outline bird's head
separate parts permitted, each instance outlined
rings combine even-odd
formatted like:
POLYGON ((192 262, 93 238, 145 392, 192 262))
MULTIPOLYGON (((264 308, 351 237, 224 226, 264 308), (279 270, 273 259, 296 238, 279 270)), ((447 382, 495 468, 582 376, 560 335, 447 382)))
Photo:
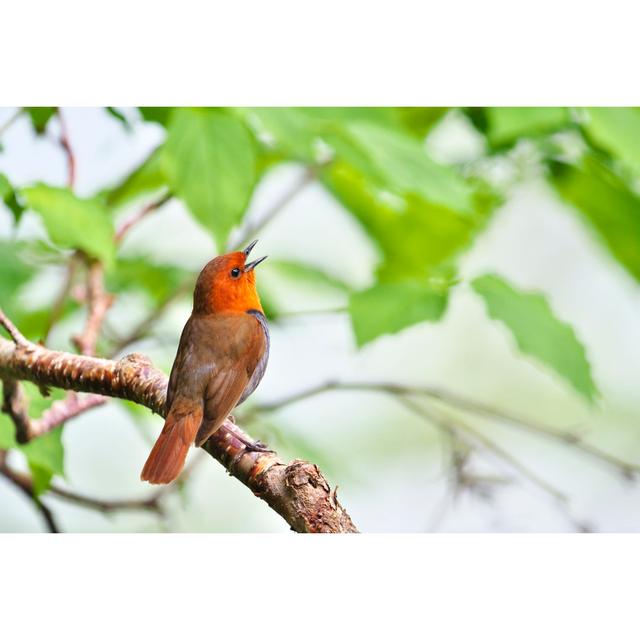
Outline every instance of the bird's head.
POLYGON ((194 311, 202 313, 236 312, 241 313, 254 309, 263 312, 256 288, 254 268, 264 260, 266 256, 248 263, 247 258, 258 240, 254 240, 242 251, 233 252, 214 258, 204 267, 197 280, 194 295, 194 311))

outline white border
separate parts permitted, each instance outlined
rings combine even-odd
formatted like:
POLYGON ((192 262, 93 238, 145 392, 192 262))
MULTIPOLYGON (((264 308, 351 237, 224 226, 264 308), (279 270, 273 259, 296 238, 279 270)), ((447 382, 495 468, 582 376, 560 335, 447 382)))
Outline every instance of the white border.
POLYGON ((181 535, 3 536, 1 587, 3 636, 12 637, 117 638, 264 637, 345 638, 503 638, 507 639, 628 638, 637 636, 637 578, 640 562, 635 535, 493 535, 260 536, 218 535, 181 535))
POLYGON ((22 0, 3 7, 0 51, 3 105, 55 103, 68 106, 152 104, 353 105, 434 105, 637 104, 637 40, 638 10, 634 3, 612 0, 607 2, 540 0, 534 2, 452 0, 442 3, 396 0, 392 2, 331 0, 315 3, 284 0, 230 2, 114 0, 105 6, 78 0, 38 1, 22 0))

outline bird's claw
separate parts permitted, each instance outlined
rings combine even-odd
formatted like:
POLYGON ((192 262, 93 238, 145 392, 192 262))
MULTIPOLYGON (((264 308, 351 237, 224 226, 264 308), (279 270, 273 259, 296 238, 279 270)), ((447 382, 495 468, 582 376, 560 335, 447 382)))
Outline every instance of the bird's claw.
POLYGON ((260 440, 256 440, 252 442, 244 442, 245 447, 247 451, 253 452, 266 453, 274 453, 276 452, 268 448, 266 444, 262 443, 260 440))

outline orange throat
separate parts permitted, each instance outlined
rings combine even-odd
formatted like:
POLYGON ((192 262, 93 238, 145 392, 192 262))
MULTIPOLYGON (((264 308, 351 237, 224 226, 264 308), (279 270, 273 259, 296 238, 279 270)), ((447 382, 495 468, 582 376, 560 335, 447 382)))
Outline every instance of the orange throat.
POLYGON ((263 312, 254 279, 247 278, 244 282, 238 284, 238 286, 214 286, 209 293, 209 303, 215 312, 234 312, 243 313, 252 309, 263 312))

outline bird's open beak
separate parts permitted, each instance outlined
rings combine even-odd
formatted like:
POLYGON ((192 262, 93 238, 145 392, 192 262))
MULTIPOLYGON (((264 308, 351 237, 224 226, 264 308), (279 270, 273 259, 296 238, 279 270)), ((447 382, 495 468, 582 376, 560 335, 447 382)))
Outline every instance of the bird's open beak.
MULTIPOLYGON (((245 273, 251 271, 259 264, 265 260, 268 257, 266 256, 258 259, 252 262, 245 264, 244 271, 245 273)), ((251 251, 258 241, 259 240, 255 240, 249 244, 244 250, 245 257, 248 257, 251 251)))
POLYGON ((251 252, 251 251, 256 244, 257 244, 258 240, 257 239, 253 241, 243 250, 245 257, 248 257, 251 252))
POLYGON ((248 272, 252 271, 255 267, 265 260, 266 260, 268 256, 264 256, 250 263, 246 264, 245 263, 244 272, 248 272))

